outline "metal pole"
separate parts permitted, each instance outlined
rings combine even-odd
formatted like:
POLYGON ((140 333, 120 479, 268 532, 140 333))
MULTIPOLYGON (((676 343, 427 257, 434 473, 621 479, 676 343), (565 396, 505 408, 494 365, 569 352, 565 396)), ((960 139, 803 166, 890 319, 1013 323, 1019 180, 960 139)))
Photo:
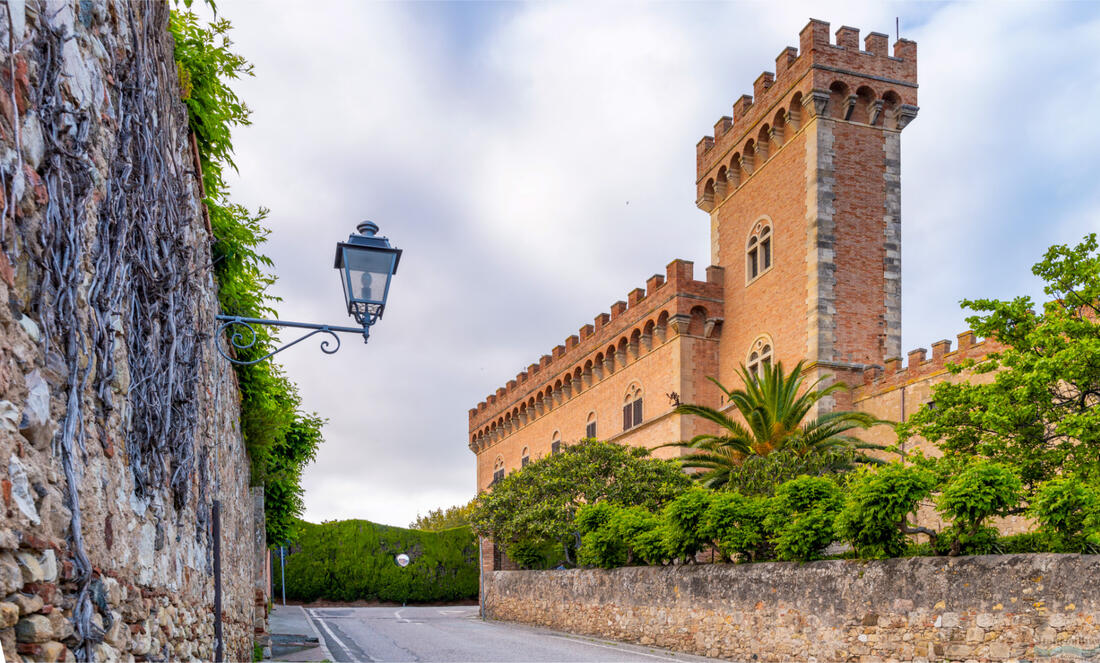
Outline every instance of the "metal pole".
POLYGON ((221 556, 221 547, 220 543, 221 535, 220 500, 214 499, 212 509, 213 551, 214 585, 214 602, 215 620, 214 624, 215 636, 215 644, 214 659, 215 663, 220 663, 224 662, 222 618, 221 556))
POLYGON ((285 547, 280 544, 281 570, 282 603, 285 608, 286 605, 285 576, 285 547))

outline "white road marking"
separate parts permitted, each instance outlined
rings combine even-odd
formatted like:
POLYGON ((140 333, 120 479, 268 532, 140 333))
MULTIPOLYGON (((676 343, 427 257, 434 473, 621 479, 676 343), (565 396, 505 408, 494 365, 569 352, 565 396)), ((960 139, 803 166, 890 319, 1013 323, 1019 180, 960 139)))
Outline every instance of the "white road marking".
POLYGON ((310 616, 310 611, 305 609, 304 607, 298 606, 301 611, 305 614, 308 623, 314 634, 317 638, 321 649, 326 659, 334 660, 334 657, 328 648, 325 640, 317 628, 310 616))
POLYGON ((546 635, 550 637, 567 640, 571 642, 578 643, 611 650, 669 661, 674 661, 681 660, 674 657, 645 653, 623 647, 617 647, 600 644, 573 637, 556 635, 547 633, 546 635))
POLYGON ((395 612, 394 615, 398 623, 410 623, 409 619, 404 619, 400 617, 401 613, 404 609, 395 612))
MULTIPOLYGON (((318 622, 321 626, 333 639, 337 643, 339 647, 343 649, 349 659, 356 660, 356 657, 352 655, 350 648, 334 633, 324 621, 317 617, 318 622)), ((370 662, 376 660, 364 652, 370 662)))

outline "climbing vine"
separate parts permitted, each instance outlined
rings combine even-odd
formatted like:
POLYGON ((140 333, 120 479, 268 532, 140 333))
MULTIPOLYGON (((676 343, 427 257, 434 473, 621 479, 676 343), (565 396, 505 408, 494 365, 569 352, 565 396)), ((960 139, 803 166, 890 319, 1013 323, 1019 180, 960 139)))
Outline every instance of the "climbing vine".
MULTIPOLYGON (((272 262, 260 251, 268 233, 263 223, 268 210, 253 212, 229 199, 229 189, 224 178, 228 168, 236 169, 233 159, 232 128, 249 124, 250 111, 229 86, 230 81, 252 74, 252 65, 231 50, 230 23, 222 18, 204 26, 192 12, 172 11, 168 25, 175 39, 174 55, 180 72, 181 96, 188 109, 189 123, 198 147, 206 204, 215 240, 212 252, 221 308, 226 314, 248 317, 274 317, 273 303, 278 300, 267 291, 275 279, 268 273, 272 262)), ((253 482, 264 487, 268 542, 272 544, 294 538, 297 519, 303 511, 301 472, 312 459, 321 440, 322 419, 302 411, 297 386, 271 361, 236 367, 241 395, 241 429, 251 462, 253 482)), ((267 328, 257 327, 258 343, 237 353, 245 361, 257 359, 270 351, 274 336, 267 328)))

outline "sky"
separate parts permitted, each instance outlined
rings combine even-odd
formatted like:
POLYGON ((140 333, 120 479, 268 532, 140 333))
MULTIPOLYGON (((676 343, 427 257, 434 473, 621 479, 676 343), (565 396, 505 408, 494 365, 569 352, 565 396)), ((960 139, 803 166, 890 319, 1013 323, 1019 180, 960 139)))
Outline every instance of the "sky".
POLYGON ((895 36, 896 19, 902 36, 918 42, 920 114, 902 136, 903 350, 926 346, 966 329, 960 299, 1042 294, 1030 269, 1050 244, 1075 242, 1100 228, 1100 124, 1094 120, 1100 104, 1100 4, 1043 2, 523 3, 375 3, 344 1, 218 0, 218 15, 233 22, 234 49, 255 64, 255 75, 234 85, 252 110, 252 124, 234 135, 239 174, 231 183, 234 201, 270 209, 267 253, 273 260, 281 319, 349 325, 333 261, 334 246, 368 218, 404 252, 383 319, 373 328, 369 345, 347 335, 337 355, 323 355, 311 339, 277 357, 300 388, 305 408, 327 419, 324 444, 304 476, 307 521, 360 518, 404 527, 427 510, 466 502, 475 494, 475 458, 467 446, 468 410, 676 257, 695 261, 698 275, 709 262, 708 216, 694 206, 695 144, 773 62, 811 17, 895 36))

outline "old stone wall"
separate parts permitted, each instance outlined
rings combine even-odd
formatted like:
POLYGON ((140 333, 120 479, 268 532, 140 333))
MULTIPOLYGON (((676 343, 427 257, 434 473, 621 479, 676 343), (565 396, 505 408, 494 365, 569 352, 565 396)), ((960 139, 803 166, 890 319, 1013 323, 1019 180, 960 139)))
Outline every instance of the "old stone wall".
POLYGON ((720 564, 567 571, 499 571, 485 574, 483 591, 486 616, 730 660, 789 661, 924 661, 1095 660, 1100 657, 1100 584, 1088 580, 1100 577, 1100 556, 1041 554, 947 558, 913 558, 871 562, 839 561, 737 565, 720 564))
POLYGON ((214 652, 212 507, 220 500, 225 657, 230 660, 251 659, 256 601, 253 584, 255 518, 249 488, 249 465, 239 432, 239 396, 232 367, 214 352, 216 291, 211 270, 211 235, 204 214, 196 163, 167 25, 169 3, 134 0, 8 0, 0 10, 0 344, 0 638, 6 660, 34 659, 161 660, 212 659, 214 652))

